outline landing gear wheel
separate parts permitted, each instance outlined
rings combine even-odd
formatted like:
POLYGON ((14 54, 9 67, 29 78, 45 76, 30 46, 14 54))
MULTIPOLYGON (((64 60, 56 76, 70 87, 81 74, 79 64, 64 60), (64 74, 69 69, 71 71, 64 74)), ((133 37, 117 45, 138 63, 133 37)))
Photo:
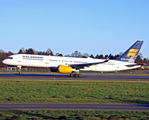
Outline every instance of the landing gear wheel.
POLYGON ((79 77, 77 73, 75 76, 75 77, 79 77))
POLYGON ((75 75, 72 73, 71 72, 70 77, 73 77, 75 75))
POLYGON ((70 76, 71 77, 81 77, 81 74, 75 74, 71 73, 70 76))
POLYGON ((74 74, 74 77, 81 77, 81 74, 74 74))
POLYGON ((22 71, 19 71, 19 74, 22 74, 22 71))
POLYGON ((73 74, 73 77, 77 77, 77 74, 73 74))
POLYGON ((78 77, 81 77, 81 74, 78 74, 78 77))

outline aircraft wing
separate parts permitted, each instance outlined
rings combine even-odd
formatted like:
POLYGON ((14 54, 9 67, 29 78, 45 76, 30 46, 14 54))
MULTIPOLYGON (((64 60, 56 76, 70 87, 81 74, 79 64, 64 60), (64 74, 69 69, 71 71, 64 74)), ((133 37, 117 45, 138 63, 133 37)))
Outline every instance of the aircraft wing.
POLYGON ((102 64, 109 61, 109 60, 111 56, 111 53, 107 58, 107 59, 101 62, 88 63, 80 64, 70 64, 69 66, 73 67, 71 68, 80 69, 86 67, 88 67, 92 65, 101 64, 102 64))

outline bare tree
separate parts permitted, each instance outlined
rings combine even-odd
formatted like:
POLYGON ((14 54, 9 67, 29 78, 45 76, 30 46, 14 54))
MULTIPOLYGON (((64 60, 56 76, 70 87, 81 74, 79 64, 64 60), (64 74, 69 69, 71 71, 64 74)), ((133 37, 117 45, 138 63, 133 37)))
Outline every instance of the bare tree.
POLYGON ((142 59, 141 59, 140 55, 138 55, 135 61, 135 63, 142 63, 142 59))
POLYGON ((88 53, 85 53, 82 55, 84 58, 88 58, 89 56, 89 54, 88 53))
POLYGON ((62 54, 58 53, 56 53, 55 56, 64 56, 62 54))
POLYGON ((142 63, 146 63, 147 65, 147 59, 145 57, 142 61, 142 63))
POLYGON ((50 55, 53 56, 53 53, 51 49, 49 47, 46 52, 46 55, 50 55))
POLYGON ((143 57, 142 53, 139 53, 138 56, 140 56, 141 59, 143 59, 143 57))
POLYGON ((18 53, 19 54, 23 54, 22 50, 20 49, 18 53))
POLYGON ((19 54, 25 54, 25 49, 23 48, 21 48, 18 53, 19 54))
POLYGON ((104 58, 102 54, 99 56, 99 59, 103 59, 104 58))
POLYGON ((95 59, 99 59, 99 55, 97 54, 95 58, 95 59))
POLYGON ((81 52, 76 51, 69 56, 73 57, 76 57, 81 56, 81 52))
POLYGON ((35 54, 33 49, 31 48, 29 48, 26 53, 29 54, 35 54))
POLYGON ((92 53, 90 57, 93 58, 94 58, 93 54, 92 53))

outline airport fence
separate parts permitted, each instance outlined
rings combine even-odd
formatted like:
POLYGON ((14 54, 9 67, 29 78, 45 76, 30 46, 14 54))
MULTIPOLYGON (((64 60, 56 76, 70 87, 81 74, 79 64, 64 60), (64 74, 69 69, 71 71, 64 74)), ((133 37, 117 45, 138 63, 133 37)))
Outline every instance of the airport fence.
MULTIPOLYGON (((51 72, 50 68, 46 68, 36 67, 22 67, 22 71, 29 72, 51 72)), ((149 69, 136 69, 132 70, 128 70, 115 72, 116 73, 130 73, 135 74, 139 73, 144 74, 149 74, 149 69)), ((15 72, 13 71, 18 71, 18 68, 16 67, 0 67, 0 71, 2 72, 11 71, 15 72)), ((102 73, 100 72, 95 72, 98 73, 102 73)))
MULTIPOLYGON (((50 72, 50 68, 42 68, 30 67, 24 68, 26 67, 22 67, 22 69, 20 70, 24 71, 28 72, 26 71, 30 72, 28 71, 37 72, 45 72, 43 71, 48 72, 50 72)), ((18 68, 16 67, 0 67, 0 71, 18 71, 18 68)))

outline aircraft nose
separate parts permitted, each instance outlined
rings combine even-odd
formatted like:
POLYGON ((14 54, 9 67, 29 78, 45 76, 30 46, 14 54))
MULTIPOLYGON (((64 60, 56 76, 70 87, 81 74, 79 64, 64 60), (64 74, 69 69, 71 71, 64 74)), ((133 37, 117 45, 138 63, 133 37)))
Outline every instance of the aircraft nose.
POLYGON ((3 64, 7 64, 7 60, 5 58, 2 62, 3 64))

